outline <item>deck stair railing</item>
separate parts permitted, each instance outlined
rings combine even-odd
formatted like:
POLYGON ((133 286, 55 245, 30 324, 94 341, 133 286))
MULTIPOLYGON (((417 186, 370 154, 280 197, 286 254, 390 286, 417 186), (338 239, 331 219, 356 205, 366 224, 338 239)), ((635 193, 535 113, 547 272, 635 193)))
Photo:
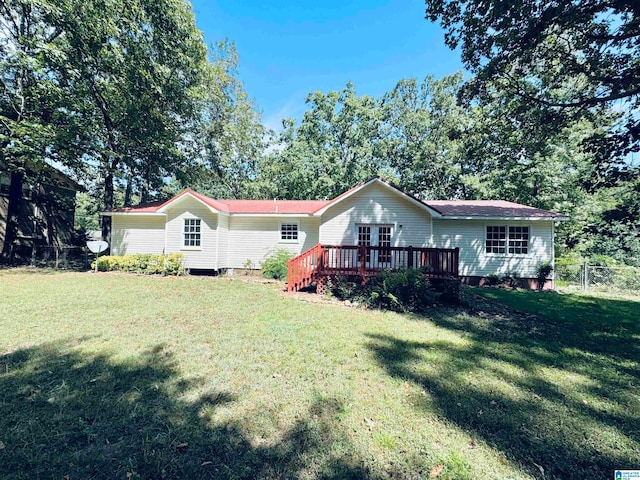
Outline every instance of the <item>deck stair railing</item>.
POLYGON ((338 245, 325 245, 319 244, 288 261, 288 292, 297 291, 324 277, 339 274, 360 277, 364 279, 383 269, 394 270, 402 268, 417 268, 428 267, 427 275, 432 278, 457 278, 459 274, 459 249, 412 247, 354 246, 338 245))

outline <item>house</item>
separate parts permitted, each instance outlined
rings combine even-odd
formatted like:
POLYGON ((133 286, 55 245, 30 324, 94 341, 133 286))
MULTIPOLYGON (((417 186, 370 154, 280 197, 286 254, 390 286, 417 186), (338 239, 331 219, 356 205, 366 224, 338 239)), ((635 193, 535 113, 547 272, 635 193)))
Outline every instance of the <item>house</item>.
POLYGON ((10 208, 16 208, 17 220, 15 235, 6 251, 9 249, 11 258, 30 258, 34 246, 58 246, 72 244, 75 239, 74 222, 76 192, 83 189, 80 185, 59 170, 44 163, 37 165, 33 163, 25 166, 25 172, 17 174, 9 172, 0 165, 0 251, 5 243, 7 235, 7 224, 10 208), (16 195, 17 201, 15 207, 10 207, 12 177, 20 193, 16 195))
MULTIPOLYGON (((166 202, 121 208, 102 213, 112 217, 111 251, 113 255, 140 253, 184 253, 186 268, 222 271, 230 269, 258 268, 263 260, 276 249, 285 248, 297 256, 309 251, 319 244, 340 247, 349 252, 332 253, 332 265, 354 265, 358 262, 383 266, 396 265, 401 253, 411 247, 425 252, 429 249, 456 249, 456 271, 465 282, 478 284, 488 275, 514 272, 534 286, 535 270, 541 262, 554 262, 554 223, 569 219, 564 215, 506 201, 421 201, 378 178, 373 178, 328 201, 269 200, 218 200, 187 189, 166 202), (367 246, 366 258, 358 259, 356 246, 367 246)), ((403 253, 403 264, 415 264, 403 253)))

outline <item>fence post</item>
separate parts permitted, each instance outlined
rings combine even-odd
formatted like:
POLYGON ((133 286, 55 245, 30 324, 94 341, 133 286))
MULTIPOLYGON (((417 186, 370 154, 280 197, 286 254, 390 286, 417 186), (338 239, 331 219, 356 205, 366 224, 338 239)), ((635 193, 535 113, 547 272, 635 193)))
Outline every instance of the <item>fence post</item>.
POLYGON ((587 274, 588 270, 587 263, 586 261, 583 265, 582 280, 582 290, 585 291, 587 290, 588 281, 587 274))
POLYGON ((55 268, 57 271, 58 267, 59 261, 59 256, 58 247, 56 246, 54 246, 55 256, 55 268))

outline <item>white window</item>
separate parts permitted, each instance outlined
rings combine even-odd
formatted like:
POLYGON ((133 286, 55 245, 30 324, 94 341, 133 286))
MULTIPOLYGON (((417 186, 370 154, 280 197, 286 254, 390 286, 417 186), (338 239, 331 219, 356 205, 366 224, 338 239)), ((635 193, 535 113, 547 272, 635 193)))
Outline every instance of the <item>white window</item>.
POLYGON ((297 242, 299 238, 299 232, 297 223, 280 223, 280 240, 283 242, 297 242))
POLYGON ((183 244, 184 247, 201 247, 201 220, 193 218, 184 219, 183 244))
POLYGON ((506 226, 486 226, 486 253, 504 254, 506 246, 506 226))
POLYGON ((485 252, 493 254, 502 254, 525 255, 529 253, 528 249, 530 233, 529 226, 515 226, 494 225, 486 227, 485 252))
POLYGON ((509 226, 508 245, 508 253, 513 254, 528 254, 529 230, 529 226, 509 226))

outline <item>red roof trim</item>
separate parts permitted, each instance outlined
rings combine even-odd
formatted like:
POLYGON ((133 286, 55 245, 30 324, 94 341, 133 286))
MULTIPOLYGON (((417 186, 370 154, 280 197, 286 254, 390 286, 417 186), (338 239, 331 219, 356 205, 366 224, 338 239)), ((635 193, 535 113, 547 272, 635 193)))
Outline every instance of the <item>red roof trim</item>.
POLYGON ((374 177, 355 186, 331 200, 237 200, 233 199, 221 200, 213 199, 187 188, 167 201, 151 203, 132 207, 117 208, 109 211, 115 213, 156 213, 186 195, 190 195, 215 210, 232 214, 259 215, 312 215, 340 201, 373 181, 377 180, 399 193, 432 210, 444 217, 464 217, 487 218, 498 217, 567 219, 564 215, 516 203, 499 200, 437 200, 423 201, 403 191, 379 177, 374 177))

